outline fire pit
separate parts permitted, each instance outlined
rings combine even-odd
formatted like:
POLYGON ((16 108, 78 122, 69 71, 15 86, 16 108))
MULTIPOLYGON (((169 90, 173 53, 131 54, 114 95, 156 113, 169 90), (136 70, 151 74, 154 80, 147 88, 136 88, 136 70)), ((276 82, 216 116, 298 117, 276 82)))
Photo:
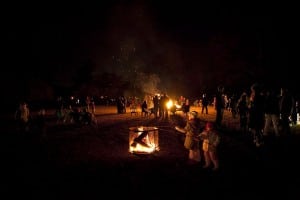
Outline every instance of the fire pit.
POLYGON ((140 126, 138 127, 130 127, 129 130, 129 151, 130 153, 147 154, 153 153, 155 151, 159 151, 158 138, 158 128, 156 127, 150 127, 140 126))

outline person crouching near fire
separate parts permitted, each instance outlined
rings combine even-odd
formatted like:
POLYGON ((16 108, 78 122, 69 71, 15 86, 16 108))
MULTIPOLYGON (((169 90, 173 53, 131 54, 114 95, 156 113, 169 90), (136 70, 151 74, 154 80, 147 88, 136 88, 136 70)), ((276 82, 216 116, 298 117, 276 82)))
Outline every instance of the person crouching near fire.
POLYGON ((192 112, 188 112, 188 119, 186 124, 184 128, 178 127, 180 126, 175 126, 175 129, 180 132, 185 134, 184 147, 189 150, 188 159, 188 164, 199 164, 201 160, 200 148, 199 139, 197 136, 199 135, 201 129, 200 120, 198 117, 198 113, 195 111, 190 111, 192 112))
POLYGON ((211 164, 213 164, 213 170, 218 170, 219 168, 218 148, 218 146, 220 142, 220 138, 219 134, 214 127, 213 123, 211 122, 207 122, 205 126, 205 128, 199 135, 199 137, 202 141, 202 148, 204 155, 205 163, 206 164, 202 167, 205 168, 211 167, 211 164))

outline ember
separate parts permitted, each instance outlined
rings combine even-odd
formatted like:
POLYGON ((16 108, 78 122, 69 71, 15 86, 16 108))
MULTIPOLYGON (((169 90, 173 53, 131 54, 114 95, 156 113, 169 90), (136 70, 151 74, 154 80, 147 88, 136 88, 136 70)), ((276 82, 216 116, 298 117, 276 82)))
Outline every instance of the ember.
POLYGON ((143 154, 147 154, 152 153, 159 150, 158 139, 158 128, 156 127, 147 127, 141 126, 139 127, 133 127, 129 128, 130 132, 129 133, 129 152, 134 153, 143 154))

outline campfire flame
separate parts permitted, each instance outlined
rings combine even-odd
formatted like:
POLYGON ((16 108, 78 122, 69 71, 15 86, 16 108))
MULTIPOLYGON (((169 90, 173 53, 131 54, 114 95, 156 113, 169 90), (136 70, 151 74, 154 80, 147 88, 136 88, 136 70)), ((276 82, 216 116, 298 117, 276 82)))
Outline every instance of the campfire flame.
POLYGON ((159 150, 158 145, 158 128, 154 127, 145 127, 141 126, 139 127, 132 127, 128 130, 130 130, 129 137, 129 152, 134 153, 144 153, 148 154, 153 152, 159 150))

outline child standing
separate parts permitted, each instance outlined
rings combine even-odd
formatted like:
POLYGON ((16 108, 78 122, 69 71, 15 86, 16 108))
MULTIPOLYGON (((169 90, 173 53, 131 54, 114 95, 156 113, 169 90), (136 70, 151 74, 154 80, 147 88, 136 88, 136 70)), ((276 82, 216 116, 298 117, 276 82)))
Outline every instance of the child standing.
POLYGON ((213 123, 209 122, 207 122, 205 128, 205 130, 199 134, 200 139, 203 140, 202 144, 202 148, 204 153, 205 163, 204 168, 207 168, 211 166, 212 163, 213 165, 213 170, 218 170, 219 168, 218 148, 218 146, 220 142, 220 137, 218 133, 214 128, 213 123))
POLYGON ((186 135, 184 143, 184 147, 189 150, 189 152, 188 159, 189 157, 188 163, 191 164, 195 164, 200 163, 201 159, 200 151, 199 140, 197 137, 200 131, 200 120, 198 117, 198 113, 195 111, 191 111, 193 112, 188 112, 188 119, 185 127, 183 128, 176 126, 175 129, 180 132, 185 134, 186 135))

